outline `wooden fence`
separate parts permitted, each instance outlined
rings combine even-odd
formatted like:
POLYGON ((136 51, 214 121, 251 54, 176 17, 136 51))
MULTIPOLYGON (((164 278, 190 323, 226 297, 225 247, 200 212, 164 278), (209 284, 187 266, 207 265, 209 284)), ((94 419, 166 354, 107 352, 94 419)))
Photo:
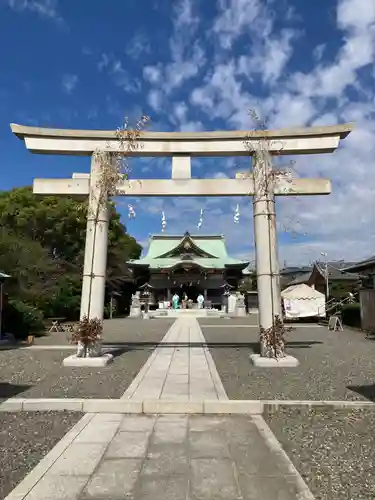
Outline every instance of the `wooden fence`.
POLYGON ((375 289, 361 289, 360 292, 361 321, 361 325, 363 330, 375 329, 375 289))

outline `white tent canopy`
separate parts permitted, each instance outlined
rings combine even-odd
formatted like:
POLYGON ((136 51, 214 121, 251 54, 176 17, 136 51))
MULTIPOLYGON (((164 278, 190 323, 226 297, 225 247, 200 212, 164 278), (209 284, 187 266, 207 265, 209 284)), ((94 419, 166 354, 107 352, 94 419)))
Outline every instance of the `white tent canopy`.
POLYGON ((325 317, 325 295, 322 293, 312 288, 305 284, 297 284, 299 285, 294 285, 287 288, 280 293, 284 304, 285 315, 285 319, 313 317, 325 317))

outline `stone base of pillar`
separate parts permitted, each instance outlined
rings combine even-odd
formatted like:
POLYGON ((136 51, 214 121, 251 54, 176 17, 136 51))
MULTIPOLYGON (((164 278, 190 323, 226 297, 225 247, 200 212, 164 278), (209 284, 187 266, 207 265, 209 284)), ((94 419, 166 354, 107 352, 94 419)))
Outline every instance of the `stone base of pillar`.
POLYGON ((113 355, 109 353, 105 353, 98 357, 78 357, 76 354, 69 356, 63 360, 63 367, 90 367, 94 368, 97 367, 99 368, 107 365, 113 361, 113 355))
POLYGON ((258 354, 253 354, 249 356, 253 365, 257 367, 272 368, 283 368, 296 367, 300 365, 299 360, 292 356, 288 355, 281 358, 273 358, 263 357, 258 354))
POLYGON ((131 307, 129 317, 136 318, 140 318, 141 316, 141 307, 131 307))
POLYGON ((235 316, 240 317, 245 317, 246 315, 246 308, 244 307, 236 307, 235 312, 235 316))

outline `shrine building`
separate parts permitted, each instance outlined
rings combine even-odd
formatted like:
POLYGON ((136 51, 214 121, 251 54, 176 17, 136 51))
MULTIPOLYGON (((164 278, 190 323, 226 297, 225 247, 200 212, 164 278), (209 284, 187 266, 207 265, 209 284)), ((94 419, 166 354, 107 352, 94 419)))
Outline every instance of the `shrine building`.
POLYGON ((236 289, 243 276, 242 271, 248 266, 249 262, 236 259, 229 256, 227 252, 224 236, 220 235, 211 236, 202 234, 192 235, 187 232, 183 235, 155 235, 151 236, 147 254, 142 258, 126 262, 132 271, 137 288, 148 282, 153 288, 153 293, 155 302, 169 301, 175 292, 182 297, 184 293, 195 302, 200 293, 204 295, 206 303, 210 301, 213 307, 220 307, 222 303, 223 289, 224 285, 228 284, 236 289))

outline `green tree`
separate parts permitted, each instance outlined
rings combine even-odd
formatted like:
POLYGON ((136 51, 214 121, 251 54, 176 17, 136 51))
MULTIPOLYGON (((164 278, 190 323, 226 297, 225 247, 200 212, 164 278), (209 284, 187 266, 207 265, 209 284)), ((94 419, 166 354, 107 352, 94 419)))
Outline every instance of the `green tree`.
POLYGON ((243 279, 241 281, 239 285, 239 290, 243 293, 244 293, 257 290, 257 285, 256 276, 255 272, 253 272, 248 276, 247 276, 243 279))
POLYGON ((51 292, 55 287, 56 283, 64 270, 64 263, 57 259, 53 259, 50 255, 47 249, 43 248, 40 243, 31 239, 15 233, 4 227, 0 229, 0 269, 7 274, 11 276, 6 282, 7 292, 22 301, 29 302, 37 307, 41 307, 50 300, 51 292))
MULTIPOLYGON (((0 193, 0 270, 12 276, 6 286, 10 297, 37 308, 48 316, 77 317, 79 311, 86 228, 87 202, 74 200, 68 197, 57 197, 53 196, 39 197, 33 194, 30 186, 0 193)), ((109 281, 128 275, 127 260, 139 257, 142 247, 127 233, 113 204, 110 211, 107 273, 109 281)))
MULTIPOLYGON (((67 262, 76 263, 82 267, 85 242, 85 238, 87 207, 87 202, 78 201, 68 197, 62 197, 50 196, 42 197, 34 195, 30 187, 17 188, 7 192, 0 192, 0 227, 7 228, 17 234, 38 242, 53 255, 67 262)), ((116 253, 114 249, 123 251, 122 258, 126 260, 139 257, 142 249, 135 239, 127 234, 125 226, 120 222, 120 217, 113 204, 110 211, 109 232, 109 267, 111 263, 112 253, 116 253)))

